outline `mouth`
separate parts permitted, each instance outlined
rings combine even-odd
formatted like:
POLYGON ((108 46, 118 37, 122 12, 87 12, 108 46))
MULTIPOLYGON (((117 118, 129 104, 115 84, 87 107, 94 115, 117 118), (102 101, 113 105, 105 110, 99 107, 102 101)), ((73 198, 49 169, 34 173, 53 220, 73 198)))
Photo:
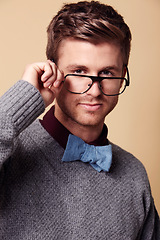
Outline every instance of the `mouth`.
POLYGON ((93 104, 89 103, 80 103, 79 105, 83 108, 88 111, 93 111, 91 112, 99 110, 102 106, 102 104, 98 103, 91 103, 93 104))

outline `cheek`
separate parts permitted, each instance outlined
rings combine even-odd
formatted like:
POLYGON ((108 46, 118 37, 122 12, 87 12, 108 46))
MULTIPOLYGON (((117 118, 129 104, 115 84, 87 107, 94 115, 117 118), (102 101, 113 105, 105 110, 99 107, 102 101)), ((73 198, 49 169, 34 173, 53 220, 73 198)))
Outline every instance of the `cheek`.
POLYGON ((63 103, 66 98, 65 94, 66 96, 66 94, 63 88, 62 87, 61 91, 59 91, 56 95, 56 99, 57 103, 60 103, 58 102, 63 103))
POLYGON ((118 102, 118 96, 109 96, 111 97, 107 97, 105 105, 107 114, 105 115, 107 115, 114 109, 118 102))
POLYGON ((61 99, 62 100, 66 98, 67 92, 67 91, 64 87, 64 85, 63 85, 60 90, 56 92, 55 97, 57 99, 61 99))
POLYGON ((59 105, 67 108, 67 107, 71 107, 72 104, 75 100, 75 94, 70 94, 72 93, 68 92, 63 86, 61 90, 57 95, 56 93, 56 100, 59 105))
POLYGON ((117 105, 119 97, 117 96, 115 96, 113 102, 113 108, 117 105))

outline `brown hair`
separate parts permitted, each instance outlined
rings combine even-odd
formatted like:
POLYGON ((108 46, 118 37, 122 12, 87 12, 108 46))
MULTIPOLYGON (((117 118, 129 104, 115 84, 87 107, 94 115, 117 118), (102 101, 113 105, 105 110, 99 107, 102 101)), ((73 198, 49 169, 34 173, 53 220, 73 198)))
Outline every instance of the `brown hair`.
POLYGON ((82 1, 82 2, 67 4, 63 6, 63 7, 52 20, 49 25, 47 30, 48 36, 48 41, 46 50, 46 54, 48 59, 53 59, 57 64, 58 58, 58 48, 61 41, 69 37, 77 39, 85 40, 95 44, 106 41, 115 43, 120 45, 121 47, 124 60, 124 64, 128 64, 129 57, 131 44, 131 33, 129 28, 124 21, 122 16, 117 13, 111 6, 101 3, 97 1, 82 1))

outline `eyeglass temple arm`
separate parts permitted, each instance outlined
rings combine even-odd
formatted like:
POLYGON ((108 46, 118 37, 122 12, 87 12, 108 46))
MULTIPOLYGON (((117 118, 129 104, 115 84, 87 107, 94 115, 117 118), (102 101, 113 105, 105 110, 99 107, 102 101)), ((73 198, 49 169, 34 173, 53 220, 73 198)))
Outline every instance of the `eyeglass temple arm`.
POLYGON ((127 80, 128 80, 126 84, 126 86, 129 86, 130 84, 130 80, 129 71, 127 65, 125 65, 127 76, 127 80))

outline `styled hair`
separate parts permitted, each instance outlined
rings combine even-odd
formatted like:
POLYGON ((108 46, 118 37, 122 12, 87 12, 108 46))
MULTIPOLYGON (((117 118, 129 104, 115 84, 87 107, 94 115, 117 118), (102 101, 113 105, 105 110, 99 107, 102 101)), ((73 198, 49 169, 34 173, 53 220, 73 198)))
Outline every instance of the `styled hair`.
POLYGON ((130 53, 131 43, 131 33, 129 28, 124 21, 122 16, 115 11, 110 5, 103 4, 97 1, 82 1, 77 3, 65 4, 62 8, 57 14, 51 21, 47 29, 48 41, 46 51, 47 58, 52 60, 53 59, 56 64, 58 60, 58 51, 59 45, 61 41, 67 38, 72 38, 84 40, 92 43, 97 44, 103 42, 108 42, 118 44, 121 48, 123 59, 124 64, 128 64, 129 57, 130 53))

